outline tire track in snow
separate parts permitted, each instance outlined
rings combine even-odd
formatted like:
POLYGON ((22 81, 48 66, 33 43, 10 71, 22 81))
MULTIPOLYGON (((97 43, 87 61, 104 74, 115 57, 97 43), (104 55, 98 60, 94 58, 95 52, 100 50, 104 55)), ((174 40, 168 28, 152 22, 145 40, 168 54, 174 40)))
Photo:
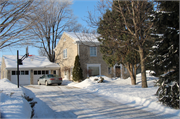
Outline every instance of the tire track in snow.
MULTIPOLYGON (((160 115, 156 115, 150 112, 123 104, 105 97, 106 96, 101 96, 85 90, 72 87, 64 86, 44 86, 33 85, 29 86, 26 86, 26 88, 30 89, 36 96, 38 98, 49 106, 51 114, 49 114, 49 117, 54 118, 94 118, 98 119, 111 118, 128 118, 126 119, 139 118, 149 119, 156 118, 164 118, 166 117, 160 115)), ((35 114, 38 116, 35 118, 42 118, 42 115, 35 114)), ((42 109, 45 110, 47 109, 42 109)))

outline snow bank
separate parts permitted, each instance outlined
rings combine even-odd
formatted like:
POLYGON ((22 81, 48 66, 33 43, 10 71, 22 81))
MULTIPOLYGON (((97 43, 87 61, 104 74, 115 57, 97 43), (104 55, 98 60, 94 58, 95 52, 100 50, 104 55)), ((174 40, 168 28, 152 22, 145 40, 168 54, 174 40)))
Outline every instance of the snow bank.
POLYGON ((116 78, 118 79, 111 79, 107 77, 103 76, 102 76, 105 80, 105 82, 103 83, 98 83, 94 81, 95 78, 99 78, 97 77, 92 77, 88 79, 86 79, 82 82, 80 83, 73 83, 69 84, 69 86, 73 86, 85 89, 95 93, 97 93, 104 96, 108 96, 110 98, 114 99, 119 102, 128 104, 145 109, 146 110, 151 111, 155 113, 158 113, 173 114, 179 117, 180 117, 180 110, 172 109, 168 107, 164 106, 158 102, 158 100, 155 94, 158 88, 159 87, 154 87, 155 82, 157 79, 157 77, 151 76, 151 75, 148 70, 147 72, 147 76, 148 88, 141 88, 142 83, 141 82, 141 74, 137 74, 137 80, 136 78, 137 85, 131 85, 131 80, 130 78, 126 79, 116 78))
POLYGON ((0 108, 1 118, 30 118, 31 116, 31 112, 32 110, 28 102, 22 96, 24 95, 22 87, 17 88, 17 85, 16 85, 12 83, 7 79, 0 79, 0 108))
POLYGON ((73 82, 69 80, 70 79, 64 78, 62 80, 62 85, 67 85, 71 83, 73 82))
MULTIPOLYGON (((83 81, 79 83, 75 82, 73 82, 67 85, 69 86, 73 86, 83 88, 87 88, 87 89, 91 86, 93 86, 94 88, 94 86, 99 84, 99 85, 101 84, 97 82, 100 80, 100 76, 94 76, 96 77, 91 77, 86 79, 83 81), (98 79, 96 82, 95 79, 98 79)), ((111 79, 105 76, 101 76, 104 78, 104 82, 112 81, 111 80, 111 79)))

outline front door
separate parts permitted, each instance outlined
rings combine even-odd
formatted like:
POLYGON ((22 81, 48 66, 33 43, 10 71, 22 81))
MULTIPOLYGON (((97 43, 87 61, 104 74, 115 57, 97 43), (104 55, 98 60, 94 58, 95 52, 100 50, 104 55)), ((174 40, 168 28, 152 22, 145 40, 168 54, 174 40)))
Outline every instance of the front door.
POLYGON ((120 66, 115 66, 115 73, 116 77, 121 77, 121 73, 120 66))

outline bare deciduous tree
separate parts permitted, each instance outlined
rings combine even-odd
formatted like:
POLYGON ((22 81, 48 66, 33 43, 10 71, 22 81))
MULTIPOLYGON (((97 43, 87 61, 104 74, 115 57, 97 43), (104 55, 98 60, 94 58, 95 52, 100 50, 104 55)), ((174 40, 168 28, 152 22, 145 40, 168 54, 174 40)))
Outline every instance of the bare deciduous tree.
POLYGON ((52 63, 53 62, 55 61, 55 57, 54 48, 55 48, 58 41, 61 36, 63 31, 78 31, 81 26, 79 23, 78 25, 75 17, 73 17, 72 11, 70 8, 71 2, 67 1, 43 1, 39 7, 38 11, 37 11, 31 16, 32 22, 34 19, 38 20, 35 24, 31 26, 31 30, 29 30, 29 37, 35 40, 33 45, 36 47, 41 48, 42 52, 46 54, 46 55, 52 63))
POLYGON ((113 4, 113 5, 120 14, 123 19, 123 23, 122 23, 126 28, 128 30, 124 31, 124 32, 132 36, 133 39, 129 39, 130 43, 128 45, 132 46, 133 49, 139 53, 140 59, 141 68, 142 84, 142 88, 144 88, 148 87, 147 82, 146 76, 146 72, 145 61, 147 57, 146 58, 145 52, 147 49, 145 48, 148 48, 148 43, 146 43, 151 41, 151 29, 154 23, 150 22, 150 18, 149 18, 153 11, 153 4, 147 1, 123 1, 123 2, 119 0, 117 2, 118 6, 117 6, 113 4))
POLYGON ((31 24, 31 23, 26 22, 29 14, 30 14, 33 9, 34 11, 35 6, 32 6, 32 2, 33 4, 34 0, 1 0, 0 3, 0 49, 2 49, 6 47, 11 45, 12 46, 16 46, 14 45, 25 43, 23 42, 24 38, 23 36, 24 36, 23 32, 27 30, 31 24))
POLYGON ((122 33, 126 34, 132 37, 131 39, 127 40, 128 45, 134 50, 137 51, 140 56, 140 61, 142 80, 142 87, 144 88, 148 87, 147 85, 146 72, 145 61, 147 57, 145 53, 148 51, 148 43, 151 42, 151 37, 150 32, 151 34, 151 28, 153 27, 153 23, 151 21, 150 23, 150 18, 149 18, 153 11, 153 5, 151 2, 145 1, 134 0, 128 1, 124 1, 118 0, 114 1, 108 0, 101 0, 98 5, 97 10, 99 13, 97 19, 93 19, 95 18, 93 14, 90 11, 89 14, 87 22, 95 27, 98 27, 100 19, 106 11, 107 9, 111 10, 114 9, 118 12, 120 13, 120 16, 123 20, 119 22, 123 23, 121 25, 127 30, 121 30, 121 34, 122 33))

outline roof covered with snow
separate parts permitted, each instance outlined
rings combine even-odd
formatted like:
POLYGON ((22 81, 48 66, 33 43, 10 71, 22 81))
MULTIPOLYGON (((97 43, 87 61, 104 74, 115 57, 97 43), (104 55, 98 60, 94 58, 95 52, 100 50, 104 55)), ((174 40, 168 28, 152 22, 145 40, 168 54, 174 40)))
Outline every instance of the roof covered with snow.
MULTIPOLYGON (((50 62, 47 57, 42 56, 38 56, 32 55, 34 56, 29 56, 29 57, 24 59, 23 61, 23 65, 19 65, 19 68, 24 68, 28 69, 33 68, 33 69, 38 68, 59 68, 60 66, 58 64, 50 62)), ((17 56, 15 55, 4 55, 3 57, 5 61, 6 67, 8 69, 18 68, 17 67, 17 56)), ((19 60, 21 57, 23 56, 19 56, 19 60)))
POLYGON ((71 38, 76 42, 93 42, 97 43, 95 42, 99 43, 98 39, 96 38, 100 36, 99 34, 87 33, 82 33, 68 32, 64 32, 65 34, 71 38))

